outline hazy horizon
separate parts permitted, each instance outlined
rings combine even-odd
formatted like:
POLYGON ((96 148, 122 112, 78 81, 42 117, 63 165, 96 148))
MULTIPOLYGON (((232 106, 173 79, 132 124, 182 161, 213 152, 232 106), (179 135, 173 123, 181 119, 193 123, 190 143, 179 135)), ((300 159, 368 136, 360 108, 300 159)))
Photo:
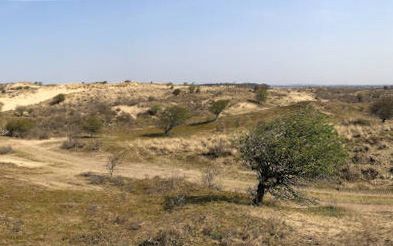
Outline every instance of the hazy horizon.
POLYGON ((135 80, 147 82, 152 81, 202 83, 236 82, 265 83, 276 85, 320 84, 325 85, 393 85, 393 31, 393 2, 386 0, 377 1, 333 0, 278 0, 260 1, 254 0, 238 1, 234 0, 198 1, 187 0, 147 1, 55 0, 0 0, 0 82, 37 81, 52 83, 135 80))

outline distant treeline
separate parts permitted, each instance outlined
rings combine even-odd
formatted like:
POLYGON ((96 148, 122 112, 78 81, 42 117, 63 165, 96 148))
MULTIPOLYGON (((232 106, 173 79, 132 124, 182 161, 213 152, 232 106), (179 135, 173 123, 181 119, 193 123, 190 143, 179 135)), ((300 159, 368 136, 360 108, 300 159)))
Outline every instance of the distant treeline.
POLYGON ((245 88, 250 88, 263 87, 267 88, 271 87, 267 84, 263 83, 202 83, 197 85, 202 86, 229 86, 245 88))

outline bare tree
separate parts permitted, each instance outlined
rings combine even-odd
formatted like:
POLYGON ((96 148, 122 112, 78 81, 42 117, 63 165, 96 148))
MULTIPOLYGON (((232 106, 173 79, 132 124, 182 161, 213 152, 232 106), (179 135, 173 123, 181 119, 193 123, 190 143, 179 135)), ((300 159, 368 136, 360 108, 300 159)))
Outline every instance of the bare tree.
POLYGON ((106 168, 110 176, 111 177, 112 177, 115 170, 124 160, 125 156, 125 152, 118 152, 116 153, 112 153, 108 158, 107 165, 106 163, 106 168))

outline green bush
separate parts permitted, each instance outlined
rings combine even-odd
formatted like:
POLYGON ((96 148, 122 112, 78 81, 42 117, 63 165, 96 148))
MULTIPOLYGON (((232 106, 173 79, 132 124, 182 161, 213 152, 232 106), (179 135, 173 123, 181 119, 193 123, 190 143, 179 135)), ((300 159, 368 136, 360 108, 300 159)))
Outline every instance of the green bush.
POLYGON ((255 92, 255 99, 258 104, 262 104, 262 103, 266 102, 268 96, 268 92, 267 88, 258 88, 255 92))
POLYGON ((371 112, 375 115, 377 116, 384 122, 387 120, 391 119, 393 116, 393 97, 391 96, 386 96, 381 98, 372 104, 371 108, 371 112))
POLYGON ((228 100, 219 100, 214 102, 213 102, 209 108, 209 111, 215 115, 215 119, 217 119, 224 109, 228 106, 230 101, 228 100))
POLYGON ((103 125, 103 123, 101 119, 95 116, 88 116, 84 121, 82 127, 85 132, 91 135, 89 136, 92 137, 96 134, 102 129, 103 125))
POLYGON ((5 129, 8 131, 8 135, 14 137, 23 137, 34 127, 34 123, 31 120, 23 118, 20 118, 16 119, 12 119, 6 123, 5 129))
POLYGON ((55 105, 60 103, 64 101, 65 101, 65 95, 63 94, 59 94, 55 96, 50 103, 50 105, 55 105))
POLYGON ((190 115, 188 110, 185 108, 177 106, 173 106, 164 110, 159 116, 159 118, 157 126, 162 129, 164 130, 165 135, 169 135, 170 132, 173 128, 182 124, 188 119, 190 115))
POLYGON ((180 95, 181 91, 180 89, 176 89, 172 92, 174 96, 176 96, 180 95))
POLYGON ((153 116, 157 115, 161 110, 161 106, 156 104, 157 105, 153 105, 148 111, 149 114, 153 116))
POLYGON ((240 139, 239 147, 242 159, 247 166, 256 172, 259 181, 257 191, 254 200, 254 204, 261 204, 265 193, 269 192, 273 195, 278 195, 290 198, 298 198, 298 195, 292 187, 301 181, 327 177, 337 173, 338 167, 346 161, 347 154, 338 135, 334 129, 327 121, 326 117, 311 107, 307 107, 298 111, 276 119, 268 123, 261 124, 240 139))

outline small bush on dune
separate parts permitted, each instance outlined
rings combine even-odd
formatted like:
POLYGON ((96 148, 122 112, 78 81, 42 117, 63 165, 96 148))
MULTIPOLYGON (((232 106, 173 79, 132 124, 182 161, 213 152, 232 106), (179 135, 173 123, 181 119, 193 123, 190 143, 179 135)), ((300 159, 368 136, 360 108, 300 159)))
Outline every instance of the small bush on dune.
POLYGON ((152 115, 153 116, 157 115, 161 110, 162 109, 160 105, 154 105, 148 110, 148 114, 152 115))
POLYGON ((181 91, 180 89, 176 89, 171 93, 175 96, 176 96, 180 95, 181 91))
POLYGON ((55 96, 50 103, 50 105, 54 105, 59 104, 64 101, 65 101, 65 94, 59 94, 55 96))

